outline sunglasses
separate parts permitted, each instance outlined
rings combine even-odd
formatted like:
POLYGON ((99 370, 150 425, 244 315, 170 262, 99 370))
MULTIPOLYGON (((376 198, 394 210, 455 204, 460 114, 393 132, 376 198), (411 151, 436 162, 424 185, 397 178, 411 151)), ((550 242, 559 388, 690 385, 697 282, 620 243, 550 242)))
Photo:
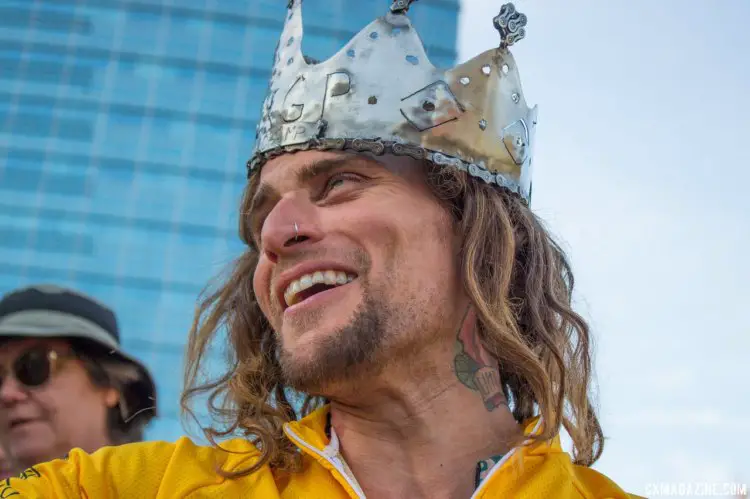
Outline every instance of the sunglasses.
POLYGON ((48 382, 51 378, 60 368, 64 360, 77 357, 72 353, 61 353, 49 348, 35 347, 27 350, 23 352, 14 360, 9 369, 0 365, 0 390, 6 378, 11 375, 21 384, 27 388, 35 388, 40 387, 48 382))

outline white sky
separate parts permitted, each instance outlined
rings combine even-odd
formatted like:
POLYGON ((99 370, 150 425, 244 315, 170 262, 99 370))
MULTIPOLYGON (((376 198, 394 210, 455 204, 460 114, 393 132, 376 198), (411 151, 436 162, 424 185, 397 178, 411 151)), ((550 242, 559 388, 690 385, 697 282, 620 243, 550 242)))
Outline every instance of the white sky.
MULTIPOLYGON (((725 481, 750 483, 750 391, 748 387, 750 339, 749 310, 750 181, 750 1, 644 0, 518 0, 515 7, 528 15, 527 37, 514 47, 528 103, 539 104, 533 208, 566 244, 577 276, 580 310, 591 320, 597 343, 597 365, 602 421, 607 439, 603 458, 594 466, 632 493, 645 494, 649 482, 725 481)), ((464 61, 499 42, 491 21, 503 2, 496 0, 464 0, 459 35, 459 61, 464 61)))

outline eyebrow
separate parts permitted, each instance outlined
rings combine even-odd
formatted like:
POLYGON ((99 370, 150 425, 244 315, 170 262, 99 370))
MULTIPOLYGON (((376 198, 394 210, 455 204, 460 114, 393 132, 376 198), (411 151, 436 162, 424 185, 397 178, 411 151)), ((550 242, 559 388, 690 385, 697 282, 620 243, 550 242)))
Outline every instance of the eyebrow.
MULTIPOLYGON (((367 164, 371 167, 376 165, 380 167, 384 166, 376 160, 363 156, 348 155, 339 157, 322 159, 315 161, 300 168, 295 174, 297 184, 304 184, 308 183, 316 177, 333 171, 346 165, 358 164, 367 164)), ((249 213, 251 224, 258 209, 266 204, 272 199, 282 197, 278 190, 268 183, 261 183, 256 192, 250 204, 249 213)))
MULTIPOLYGON (((369 166, 377 165, 383 167, 377 160, 366 157, 345 156, 343 157, 329 158, 318 160, 304 166, 297 171, 296 176, 296 180, 298 184, 304 184, 308 183, 316 177, 320 175, 328 173, 341 167, 355 163, 369 163, 369 166)), ((281 197, 280 192, 268 183, 261 183, 250 204, 250 212, 252 213, 258 207, 267 203, 269 199, 281 197)))

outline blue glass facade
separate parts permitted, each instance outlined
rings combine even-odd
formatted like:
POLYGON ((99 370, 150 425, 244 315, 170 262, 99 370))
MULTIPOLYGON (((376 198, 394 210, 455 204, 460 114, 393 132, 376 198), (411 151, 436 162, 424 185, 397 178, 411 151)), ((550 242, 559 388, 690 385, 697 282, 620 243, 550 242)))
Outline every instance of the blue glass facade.
MULTIPOLYGON (((53 282, 81 289, 110 304, 119 315, 125 349, 145 361, 158 381, 161 417, 150 428, 148 438, 173 439, 182 433, 178 410, 183 348, 198 293, 242 248, 237 235, 237 206, 245 181, 245 163, 252 149, 256 123, 286 8, 287 0, 5 0, 0 7, 0 293, 34 282, 53 282)), ((321 60, 335 53, 354 33, 387 10, 389 0, 305 0, 305 52, 321 60)), ((454 65, 459 0, 420 0, 410 12, 436 66, 454 65)))

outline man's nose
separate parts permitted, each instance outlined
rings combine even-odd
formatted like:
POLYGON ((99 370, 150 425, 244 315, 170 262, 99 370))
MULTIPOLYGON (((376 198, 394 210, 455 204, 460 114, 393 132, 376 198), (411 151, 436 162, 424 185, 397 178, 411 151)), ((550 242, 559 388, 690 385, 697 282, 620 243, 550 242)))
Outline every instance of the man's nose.
POLYGON ((322 235, 315 205, 304 195, 297 193, 290 193, 280 200, 266 218, 261 232, 262 250, 274 262, 281 256, 298 251, 300 246, 306 246, 320 239, 322 235))
POLYGON ((24 386, 16 380, 14 376, 9 376, 5 375, 2 379, 0 386, 0 406, 7 407, 11 406, 26 399, 28 394, 24 386))

